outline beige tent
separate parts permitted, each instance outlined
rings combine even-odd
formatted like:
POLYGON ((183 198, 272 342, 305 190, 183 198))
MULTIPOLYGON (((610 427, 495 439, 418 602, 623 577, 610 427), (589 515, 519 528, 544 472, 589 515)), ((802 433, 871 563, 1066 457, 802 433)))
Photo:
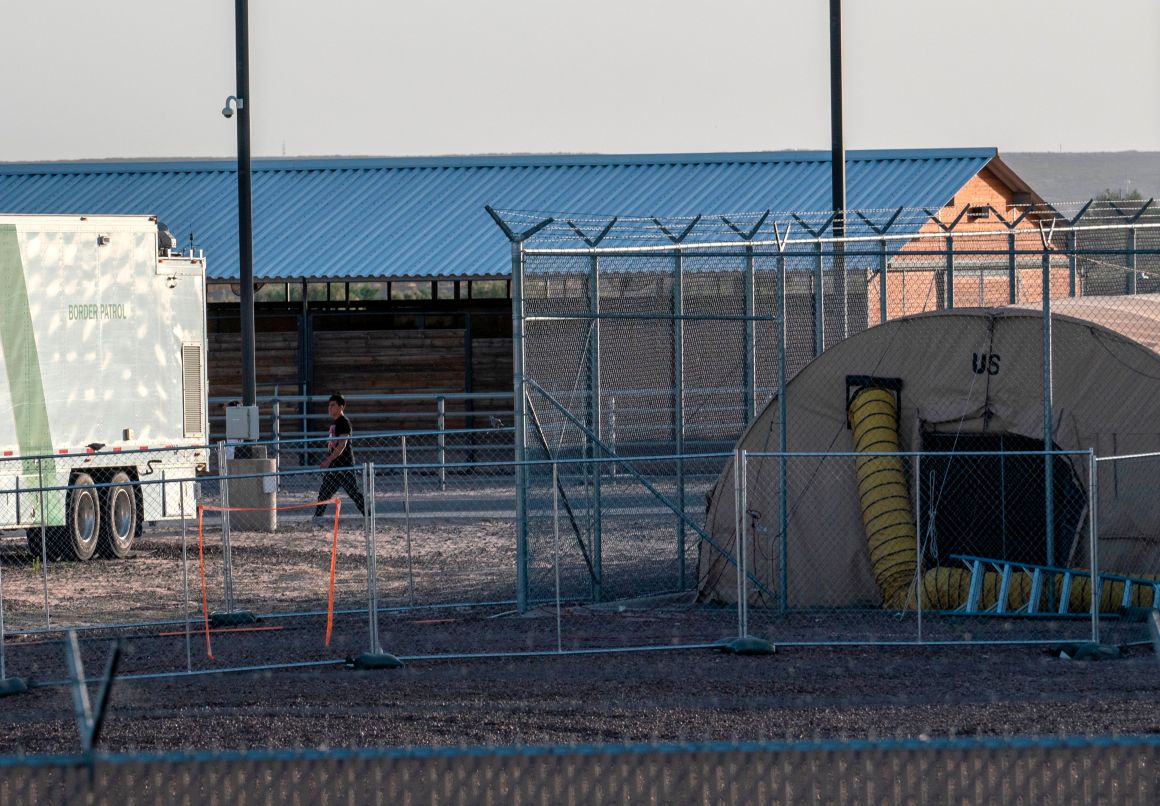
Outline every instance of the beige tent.
MULTIPOLYGON (((892 321, 838 343, 800 371, 787 385, 788 452, 849 452, 855 450, 846 412, 850 393, 866 376, 899 385, 897 428, 901 451, 928 450, 936 441, 941 450, 986 449, 1002 445, 1041 450, 1043 434, 1042 312, 1037 307, 941 311, 892 321)), ((1093 297, 1053 301, 1053 437, 1058 450, 1087 451, 1104 456, 1160 451, 1160 294, 1129 297, 1093 297)), ((791 457, 787 471, 786 600, 791 607, 881 605, 884 599, 870 562, 854 457, 791 457)), ((1160 574, 1160 459, 1102 464, 1098 472, 1099 569, 1134 575, 1160 574)), ((760 582, 750 586, 754 602, 775 604, 780 596, 780 458, 754 457, 747 467, 749 570, 760 582)), ((736 601, 736 568, 721 552, 735 553, 735 475, 729 462, 710 494, 707 526, 717 549, 705 544, 700 559, 700 591, 703 601, 736 601)), ((1073 503, 1067 517, 1055 516, 1056 565, 1088 567, 1087 510, 1091 497, 1087 458, 1058 459, 1053 466, 1059 503, 1061 484, 1070 485, 1073 503)), ((939 509, 991 516, 995 507, 971 498, 973 483, 961 476, 949 485, 932 477, 926 501, 920 495, 907 465, 909 502, 917 518, 939 516, 939 509)), ((1037 477, 1003 481, 1003 518, 1025 506, 1044 507, 1043 461, 1036 459, 1037 477)), ((779 451, 779 405, 774 398, 743 434, 738 446, 750 451, 779 451)), ((954 524, 943 519, 940 529, 957 543, 959 553, 993 556, 994 534, 954 534, 954 524)), ((979 483, 996 484, 993 465, 979 465, 979 483)), ((1044 541, 1043 519, 1035 539, 1044 541)))

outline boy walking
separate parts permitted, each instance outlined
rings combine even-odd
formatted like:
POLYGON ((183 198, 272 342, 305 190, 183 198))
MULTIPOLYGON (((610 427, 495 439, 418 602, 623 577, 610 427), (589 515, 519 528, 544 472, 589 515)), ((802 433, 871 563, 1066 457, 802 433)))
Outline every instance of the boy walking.
MULTIPOLYGON (((345 414, 345 398, 340 394, 336 393, 331 395, 328 401, 328 413, 333 421, 329 429, 329 438, 327 444, 327 453, 320 464, 320 468, 350 468, 354 466, 354 458, 350 438, 352 434, 352 426, 345 414)), ((344 490, 359 509, 360 513, 364 513, 364 501, 354 470, 334 470, 324 474, 318 494, 317 503, 311 525, 321 527, 325 525, 323 517, 326 507, 325 501, 331 498, 340 487, 344 490)))

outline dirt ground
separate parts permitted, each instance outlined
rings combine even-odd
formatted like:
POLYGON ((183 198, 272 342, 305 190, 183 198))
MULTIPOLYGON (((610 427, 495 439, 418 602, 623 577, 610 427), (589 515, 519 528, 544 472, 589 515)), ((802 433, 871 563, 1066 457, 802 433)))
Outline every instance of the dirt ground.
MULTIPOLYGON (((256 625, 204 632, 196 529, 188 533, 184 565, 179 530, 144 538, 133 558, 122 562, 53 563, 47 573, 30 560, 20 537, 0 541, 7 623, 6 673, 30 680, 30 692, 0 699, 0 755, 72 752, 80 748, 61 632, 44 631, 45 577, 52 625, 154 621, 147 626, 81 632, 83 663, 90 680, 99 676, 115 639, 123 639, 123 655, 99 748, 110 751, 411 746, 556 745, 630 742, 1001 735, 1160 734, 1160 672, 1143 624, 1121 625, 1103 640, 1136 643, 1121 660, 1075 661, 1049 655, 1044 646, 864 646, 867 641, 913 641, 917 624, 910 614, 808 613, 775 618, 751 609, 750 629, 781 643, 773 656, 738 657, 710 647, 738 630, 736 611, 695 605, 688 595, 596 607, 540 605, 524 616, 515 612, 510 521, 428 522, 409 532, 402 520, 380 518, 377 544, 380 593, 379 638, 383 648, 406 661, 400 670, 356 671, 343 662, 369 648, 364 535, 354 522, 340 528, 332 641, 325 645, 328 566, 333 533, 307 531, 299 517, 270 535, 238 532, 232 546, 238 606, 264 616, 256 625), (797 644, 845 637, 850 646, 822 648, 797 644), (235 672, 239 667, 294 665, 290 668, 235 672), (592 652, 678 645, 695 648, 592 652)), ((627 593, 673 584, 674 559, 658 565, 656 557, 671 535, 671 524, 649 525, 634 515, 609 532, 609 576, 627 593)), ((959 621, 929 615, 923 626, 925 640, 1083 638, 1088 628, 1083 621, 959 621)), ((533 588, 551 592, 554 531, 541 524, 534 537, 533 588)), ((222 550, 216 531, 206 546, 207 603, 211 611, 222 609, 222 550)), ((582 558, 565 543, 565 594, 586 591, 582 558)))
MULTIPOLYGON (((288 654, 320 665, 276 670, 119 680, 113 690, 100 747, 109 751, 146 750, 579 744, 624 742, 1006 735, 1160 734, 1160 668, 1149 646, 1130 646, 1124 659, 1096 661, 1063 660, 1040 647, 990 646, 841 648, 783 647, 771 656, 742 657, 708 649, 438 659, 410 658, 401 670, 356 671, 342 663, 342 640, 326 651, 321 648, 320 621, 262 622, 263 631, 214 634, 217 669, 278 659, 278 644, 294 645, 288 654)), ((0 700, 0 754, 61 753, 79 748, 70 688, 50 675, 60 670, 64 647, 58 638, 9 644, 9 666, 32 670, 32 691, 0 700)), ((407 621, 416 635, 404 636, 404 623, 387 620, 383 637, 420 651, 422 630, 439 628, 439 646, 446 647, 456 635, 476 647, 524 645, 537 651, 553 641, 555 619, 471 614, 407 621)), ((184 636, 147 633, 124 641, 123 674, 184 662, 184 636)), ((110 647, 108 635, 87 635, 82 652, 89 676, 98 676, 110 647)), ((355 632, 336 625, 352 655, 361 650, 355 632)), ((585 642, 573 631, 569 650, 585 642)))

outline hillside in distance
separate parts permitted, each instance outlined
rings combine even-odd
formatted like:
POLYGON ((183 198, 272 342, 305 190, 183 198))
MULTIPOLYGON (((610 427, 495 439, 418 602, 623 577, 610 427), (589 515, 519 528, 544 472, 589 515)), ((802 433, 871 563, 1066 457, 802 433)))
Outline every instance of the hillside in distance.
POLYGON ((1000 153, 1001 159, 1050 203, 1086 201, 1107 191, 1121 192, 1127 196, 1137 192, 1141 199, 1160 198, 1160 152, 1127 151, 1123 152, 1020 152, 1000 153))

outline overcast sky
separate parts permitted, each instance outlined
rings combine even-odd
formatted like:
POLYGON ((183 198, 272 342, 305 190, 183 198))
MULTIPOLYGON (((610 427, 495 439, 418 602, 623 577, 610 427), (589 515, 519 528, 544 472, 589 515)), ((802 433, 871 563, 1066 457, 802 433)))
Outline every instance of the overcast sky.
MULTIPOLYGON (((617 153, 829 149, 828 0, 719 0, 501 0, 398 3, 387 0, 250 0, 252 141, 254 156, 395 155, 536 152, 617 153)), ((927 0, 846 0, 844 6, 846 147, 857 148, 996 146, 1002 151, 1160 150, 1160 0, 974 0, 965 4, 927 0)), ((6 109, 0 120, 0 161, 236 155, 235 126, 220 115, 224 98, 234 92, 234 4, 229 0, 1 0, 6 35, 0 53, 6 109)))

